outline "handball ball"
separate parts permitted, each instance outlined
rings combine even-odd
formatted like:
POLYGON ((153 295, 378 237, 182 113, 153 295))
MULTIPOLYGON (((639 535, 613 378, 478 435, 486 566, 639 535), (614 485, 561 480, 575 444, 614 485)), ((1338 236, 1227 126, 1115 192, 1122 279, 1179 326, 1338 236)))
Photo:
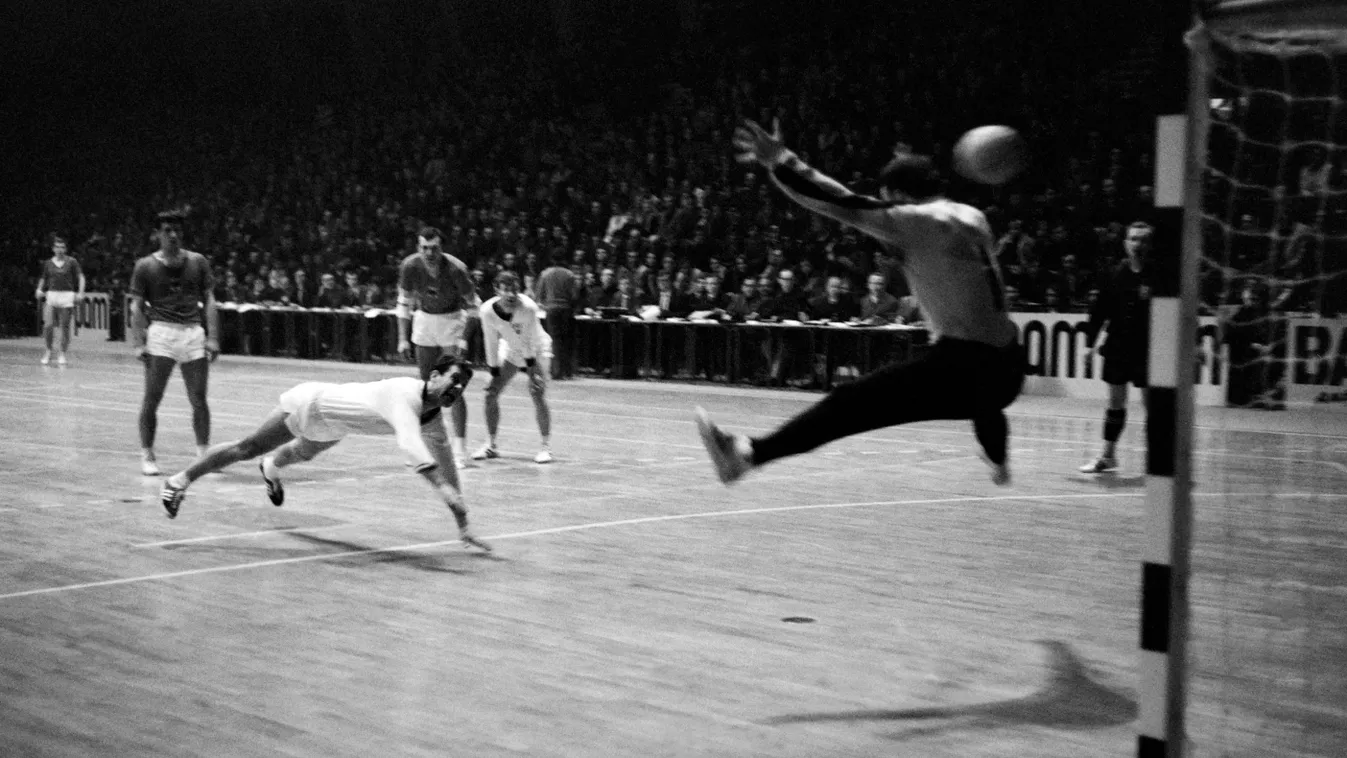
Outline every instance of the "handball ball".
POLYGON ((990 185, 1004 184, 1023 171, 1028 162, 1027 144, 1017 131, 1010 127, 1002 125, 988 125, 975 128, 962 135, 954 147, 954 168, 961 175, 973 181, 990 185))

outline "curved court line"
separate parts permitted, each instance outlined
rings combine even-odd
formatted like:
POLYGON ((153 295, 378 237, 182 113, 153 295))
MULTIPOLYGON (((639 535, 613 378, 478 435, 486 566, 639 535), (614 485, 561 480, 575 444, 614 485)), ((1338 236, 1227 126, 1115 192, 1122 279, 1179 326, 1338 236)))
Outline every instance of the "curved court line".
MULTIPOLYGON (((1110 498, 1141 498, 1142 493, 1099 493, 1089 494, 975 496, 929 499, 876 501, 785 506, 677 514, 578 524, 496 535, 486 535, 483 539, 495 541, 573 532, 620 526, 693 519, 821 509, 1002 501, 1019 500, 1095 499, 1110 498)), ((176 578, 356 556, 436 548, 457 544, 458 538, 424 543, 328 553, 139 576, 36 589, 0 594, 0 600, 176 578)))

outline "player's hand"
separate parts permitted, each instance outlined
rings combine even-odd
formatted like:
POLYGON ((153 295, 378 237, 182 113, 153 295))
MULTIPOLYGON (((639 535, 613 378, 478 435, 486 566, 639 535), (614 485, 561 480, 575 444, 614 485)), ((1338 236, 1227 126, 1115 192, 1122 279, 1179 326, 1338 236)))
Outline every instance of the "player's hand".
POLYGON ((775 166, 786 149, 782 140, 778 119, 773 119, 773 131, 769 133, 754 121, 746 119, 743 125, 735 129, 733 141, 736 152, 736 160, 741 163, 756 162, 766 167, 775 166))
POLYGON ((141 344, 133 346, 133 354, 137 359, 143 363, 148 363, 149 355, 145 345, 141 344))
POLYGON ((408 339, 399 339, 397 347, 397 352, 406 360, 410 361, 413 357, 411 344, 408 339))
POLYGON ((539 393, 545 391, 546 387, 546 378, 541 365, 535 362, 528 369, 531 391, 539 393))
POLYGON ((217 360, 221 351, 218 340, 212 339, 207 339, 205 343, 205 348, 208 359, 212 363, 217 360))

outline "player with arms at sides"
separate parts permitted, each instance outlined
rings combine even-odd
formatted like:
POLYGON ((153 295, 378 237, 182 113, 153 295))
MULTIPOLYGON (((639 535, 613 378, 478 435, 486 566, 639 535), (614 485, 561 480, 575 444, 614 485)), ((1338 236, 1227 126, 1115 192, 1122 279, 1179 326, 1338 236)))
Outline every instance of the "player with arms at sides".
POLYGON ((766 436, 755 438, 722 432, 699 407, 696 421, 721 481, 729 483, 774 460, 807 452, 834 440, 888 426, 936 419, 970 419, 996 484, 1009 483, 1006 408, 1020 393, 1025 370, 1016 328, 1005 308, 999 271, 990 254, 994 241, 984 214, 976 209, 943 197, 942 181, 929 157, 898 151, 880 174, 880 199, 856 194, 812 168, 784 146, 778 126, 770 133, 751 120, 736 130, 734 141, 740 162, 756 162, 767 169, 774 184, 795 203, 872 236, 897 256, 911 289, 926 314, 933 344, 924 355, 908 363, 884 367, 837 389, 766 436))
MULTIPOLYGON (((479 301, 468 267, 457 258, 442 251, 442 233, 434 227, 423 227, 418 234, 418 252, 406 257, 400 265, 396 311, 399 337, 398 352, 408 359, 416 358, 422 380, 427 379, 431 369, 443 355, 462 356, 467 349, 466 330, 469 315, 475 315, 479 301)), ((466 465, 465 443, 467 416, 466 404, 460 399, 450 410, 455 433, 452 441, 455 463, 460 468, 466 465)))
POLYGON ((1129 383, 1143 390, 1147 387, 1149 345, 1151 274, 1147 261, 1152 246, 1153 226, 1139 221, 1128 226, 1123 244, 1126 257, 1101 284, 1099 297, 1092 306, 1084 334, 1093 346, 1084 359, 1092 362, 1095 351, 1104 358, 1102 377, 1109 389, 1109 399, 1104 418, 1102 450, 1098 456, 1079 468, 1082 473, 1098 474, 1117 470, 1116 445, 1126 424, 1129 383), (1097 341, 1102 330, 1107 337, 1101 346, 1097 341))
POLYGON ((170 519, 177 515, 191 483, 202 476, 263 454, 259 467, 272 504, 282 506, 285 494, 279 471, 286 466, 313 459, 349 434, 392 434, 403 452, 412 460, 416 471, 432 485, 455 517, 463 544, 490 552, 491 548, 470 532, 456 467, 453 462, 442 417, 442 408, 457 402, 474 372, 445 355, 432 368, 426 381, 406 376, 363 383, 304 382, 282 394, 275 409, 249 437, 213 447, 186 469, 164 480, 160 500, 170 519))
POLYGON ((529 390, 534 404, 536 420, 541 438, 541 449, 534 459, 539 464, 551 463, 554 459, 550 449, 550 411, 546 397, 547 379, 549 371, 551 339, 543 328, 539 316, 539 306, 531 299, 519 293, 520 283, 517 274, 504 270, 495 277, 495 296, 479 308, 487 364, 493 377, 485 390, 484 413, 489 436, 488 442, 473 454, 475 461, 500 457, 496 445, 500 418, 499 395, 519 370, 524 370, 529 378, 529 390))
POLYGON ((199 455, 209 446, 211 420, 207 399, 209 366, 219 355, 219 320, 213 293, 213 278, 210 265, 204 255, 181 248, 181 242, 186 211, 160 212, 158 235, 161 249, 136 261, 129 287, 133 348, 144 363, 145 389, 139 417, 139 432, 142 449, 141 471, 146 477, 160 474, 154 449, 157 427, 157 410, 175 365, 179 365, 192 411, 192 424, 199 455))
POLYGON ((67 364, 67 353, 71 337, 71 322, 76 304, 83 299, 87 281, 77 260, 67 254, 67 242, 60 234, 53 234, 51 244, 52 258, 44 262, 42 275, 37 283, 36 296, 39 301, 45 299, 43 310, 43 332, 46 350, 40 361, 41 365, 48 365, 51 359, 56 328, 60 328, 61 338, 57 364, 63 366, 67 364))

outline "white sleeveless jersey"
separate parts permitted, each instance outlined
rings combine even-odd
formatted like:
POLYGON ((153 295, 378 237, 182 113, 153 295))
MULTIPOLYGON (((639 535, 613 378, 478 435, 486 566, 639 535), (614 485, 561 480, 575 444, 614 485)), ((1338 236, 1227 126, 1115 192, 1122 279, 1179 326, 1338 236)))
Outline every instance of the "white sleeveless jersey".
POLYGON ((493 297, 480 306, 479 311, 483 332, 483 342, 488 367, 498 367, 505 360, 522 367, 528 359, 538 359, 543 352, 544 341, 548 339, 539 319, 539 308, 534 300, 524 295, 518 295, 518 304, 508 320, 501 317, 494 308, 500 297, 493 297))

